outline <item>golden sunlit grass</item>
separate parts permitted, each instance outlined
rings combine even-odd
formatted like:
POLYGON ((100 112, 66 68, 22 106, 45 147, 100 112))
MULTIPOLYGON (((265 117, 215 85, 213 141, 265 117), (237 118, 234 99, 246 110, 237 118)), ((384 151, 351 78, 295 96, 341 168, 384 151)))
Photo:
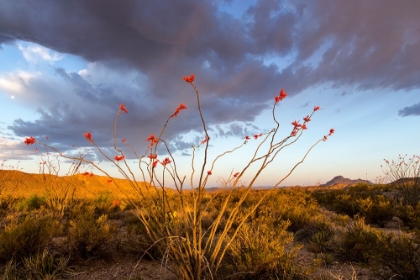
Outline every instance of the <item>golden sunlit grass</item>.
MULTIPOLYGON (((70 186, 74 191, 74 196, 77 198, 85 198, 92 199, 97 197, 101 193, 110 193, 113 197, 121 199, 126 197, 135 198, 137 195, 130 185, 126 180, 116 178, 112 178, 112 182, 108 182, 109 178, 104 176, 92 176, 79 174, 70 176, 66 176, 60 177, 55 175, 45 174, 33 174, 12 170, 0 170, 1 194, 4 196, 11 194, 15 197, 27 197, 34 194, 42 196, 47 195, 49 191, 55 191, 60 195, 70 186), (118 188, 117 186, 114 182, 118 183, 118 188)), ((144 183, 139 182, 140 187, 144 188, 144 183)))

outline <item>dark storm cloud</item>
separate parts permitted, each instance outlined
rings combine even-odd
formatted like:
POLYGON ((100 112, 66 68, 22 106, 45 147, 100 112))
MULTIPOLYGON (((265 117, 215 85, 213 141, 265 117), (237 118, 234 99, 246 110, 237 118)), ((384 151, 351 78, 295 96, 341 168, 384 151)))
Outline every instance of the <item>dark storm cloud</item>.
MULTIPOLYGON (((130 114, 124 117, 123 137, 144 140, 150 132, 159 133, 158 129, 181 102, 186 102, 188 107, 174 127, 169 126, 164 136, 173 140, 173 148, 181 150, 191 144, 174 136, 188 131, 203 132, 195 107, 194 92, 180 77, 196 73, 196 83, 201 95, 203 113, 210 126, 221 125, 213 131, 222 135, 242 137, 246 131, 244 127, 225 128, 223 124, 252 121, 264 110, 280 88, 285 88, 289 95, 295 95, 308 88, 326 83, 336 87, 352 87, 360 89, 377 89, 410 90, 420 88, 420 23, 418 16, 420 1, 365 0, 347 1, 324 0, 316 1, 258 1, 247 9, 242 17, 236 18, 218 9, 218 1, 194 1, 190 0, 168 1, 111 1, 93 0, 55 1, 51 0, 25 1, 3 0, 0 6, 0 44, 14 40, 31 41, 60 52, 80 56, 90 62, 97 62, 121 73, 137 71, 143 79, 132 79, 137 88, 124 94, 112 83, 95 83, 80 74, 57 68, 56 73, 80 99, 77 107, 68 100, 60 101, 56 107, 39 108, 39 120, 29 121, 17 120, 9 128, 21 136, 34 134, 44 130, 68 143, 83 132, 91 130, 103 145, 111 142, 113 116, 116 106, 123 102, 129 107, 130 114), (280 63, 270 64, 265 58, 272 58, 280 63), (68 132, 59 132, 60 127, 68 132)), ((399 114, 405 114, 406 107, 399 114)))
POLYGON ((325 50, 319 63, 311 69, 307 69, 300 78, 308 79, 310 83, 315 84, 323 82, 330 82, 336 86, 356 86, 361 89, 390 88, 394 90, 404 89, 408 90, 420 87, 420 56, 415 54, 420 50, 420 22, 417 17, 420 10, 420 2, 407 0, 396 2, 391 0, 383 1, 344 1, 322 0, 314 2, 301 1, 300 8, 302 19, 297 24, 296 46, 297 58, 290 68, 294 70, 302 69, 301 62, 310 58, 324 45, 325 50))
POLYGON ((398 111, 398 115, 401 116, 405 117, 406 116, 420 116, 420 101, 419 103, 411 105, 411 106, 404 107, 404 108, 398 111))

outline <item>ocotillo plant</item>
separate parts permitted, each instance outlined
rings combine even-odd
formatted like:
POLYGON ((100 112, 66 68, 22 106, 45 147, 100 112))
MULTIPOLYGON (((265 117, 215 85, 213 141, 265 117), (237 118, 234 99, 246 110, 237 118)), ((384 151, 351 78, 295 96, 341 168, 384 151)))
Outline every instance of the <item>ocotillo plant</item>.
MULTIPOLYGON (((149 144, 145 152, 139 155, 124 137, 122 142, 130 148, 138 161, 138 165, 144 185, 139 183, 127 161, 127 156, 117 144, 117 124, 122 113, 129 113, 125 105, 121 104, 115 118, 114 129, 114 145, 115 155, 109 156, 94 140, 94 136, 89 132, 83 133, 88 142, 102 154, 105 159, 113 163, 120 173, 138 194, 138 199, 132 200, 136 207, 138 216, 147 233, 150 243, 150 248, 159 251, 168 268, 183 279, 214 279, 230 246, 250 216, 271 192, 277 188, 305 159, 313 148, 319 143, 326 140, 334 133, 334 129, 307 149, 306 153, 283 178, 279 178, 276 184, 268 191, 250 208, 244 212, 242 205, 249 195, 256 181, 267 167, 272 164, 283 149, 298 141, 306 129, 314 114, 321 107, 315 106, 309 115, 303 118, 303 122, 293 121, 290 133, 279 141, 278 138, 280 124, 275 115, 276 105, 288 96, 283 89, 274 98, 272 113, 274 126, 269 132, 245 136, 238 146, 219 155, 210 160, 210 143, 212 139, 206 124, 201 106, 199 91, 194 83, 195 75, 182 77, 195 90, 198 111, 204 134, 203 140, 196 146, 192 146, 191 173, 188 178, 179 173, 176 159, 163 136, 167 127, 171 121, 187 108, 182 102, 167 119, 158 135, 152 133, 146 140, 149 144), (227 174, 222 186, 229 191, 221 202, 218 213, 211 224, 204 225, 203 220, 209 204, 215 196, 206 196, 206 188, 209 177, 213 175, 214 168, 223 157, 240 149, 253 138, 260 142, 241 171, 227 174), (203 161, 197 164, 195 156, 197 147, 203 147, 203 161), (161 159, 157 153, 159 145, 163 146, 169 156, 161 159), (233 191, 238 188, 242 189, 239 199, 233 200, 233 191), (240 185, 241 178, 246 175, 251 179, 247 185, 240 185)), ((84 162, 94 167, 105 175, 110 177, 108 173, 94 162, 67 155, 48 145, 39 142, 37 143, 57 153, 63 157, 84 162)), ((23 141, 28 145, 38 142, 31 136, 23 141)), ((117 183, 110 178, 109 183, 117 183)))

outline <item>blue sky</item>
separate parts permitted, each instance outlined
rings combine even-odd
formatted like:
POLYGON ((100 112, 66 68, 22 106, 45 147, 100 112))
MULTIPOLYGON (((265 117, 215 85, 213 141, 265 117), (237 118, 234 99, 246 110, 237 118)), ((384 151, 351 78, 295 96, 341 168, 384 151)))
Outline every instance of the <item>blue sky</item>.
MULTIPOLYGON (((210 159, 242 143, 246 135, 267 132, 275 126, 270 113, 276 96, 283 87, 289 96, 277 106, 276 115, 281 124, 279 140, 291 134, 293 120, 301 120, 312 111, 314 106, 320 106, 299 141, 279 154, 275 162, 261 175, 256 185, 272 185, 278 182, 302 157, 310 146, 334 128, 337 132, 325 142, 320 142, 304 162, 282 185, 313 185, 327 181, 338 175, 353 179, 361 178, 373 181, 383 175, 380 166, 384 159, 396 159, 399 154, 420 154, 420 55, 420 2, 416 1, 277 1, 167 1, 163 4, 150 1, 120 1, 116 2, 88 1, 42 1, 38 2, 3 0, 0 8, 0 160, 4 161, 4 168, 21 168, 27 172, 38 173, 41 150, 36 153, 33 146, 25 146, 22 141, 31 135, 67 154, 73 154, 79 150, 89 149, 88 158, 97 162, 114 176, 119 175, 84 138, 83 133, 90 131, 98 145, 112 157, 117 153, 112 150, 113 123, 120 104, 124 103, 130 113, 119 116, 118 139, 126 138, 140 155, 146 151, 150 133, 158 134, 163 124, 181 102, 189 107, 171 121, 163 137, 169 143, 176 158, 181 175, 190 175, 191 145, 197 145, 204 137, 192 89, 181 77, 195 73, 205 118, 210 130, 210 159)), ((221 159, 215 168, 209 184, 216 186, 233 172, 241 171, 260 141, 252 139, 244 148, 231 156, 221 159)), ((135 170, 136 157, 122 146, 129 162, 135 170)), ((61 159, 61 173, 66 174, 66 161, 61 159)), ((250 182, 252 173, 241 178, 244 183, 250 182)), ((85 165, 82 171, 97 171, 85 165)), ((202 148, 197 154, 197 163, 201 158, 202 148)), ((166 153, 159 148, 159 155, 165 157, 166 153)))

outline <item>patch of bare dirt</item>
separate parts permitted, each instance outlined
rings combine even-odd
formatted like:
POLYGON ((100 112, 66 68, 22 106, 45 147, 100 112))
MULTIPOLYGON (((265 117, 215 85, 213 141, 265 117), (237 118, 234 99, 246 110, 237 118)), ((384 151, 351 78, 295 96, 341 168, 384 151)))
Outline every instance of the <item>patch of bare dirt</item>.
POLYGON ((156 261, 143 260, 139 261, 129 256, 125 257, 121 256, 112 261, 96 260, 90 260, 81 265, 74 268, 70 268, 67 274, 63 275, 61 279, 93 280, 118 280, 122 279, 139 280, 175 280, 177 279, 175 275, 161 264, 156 261))

